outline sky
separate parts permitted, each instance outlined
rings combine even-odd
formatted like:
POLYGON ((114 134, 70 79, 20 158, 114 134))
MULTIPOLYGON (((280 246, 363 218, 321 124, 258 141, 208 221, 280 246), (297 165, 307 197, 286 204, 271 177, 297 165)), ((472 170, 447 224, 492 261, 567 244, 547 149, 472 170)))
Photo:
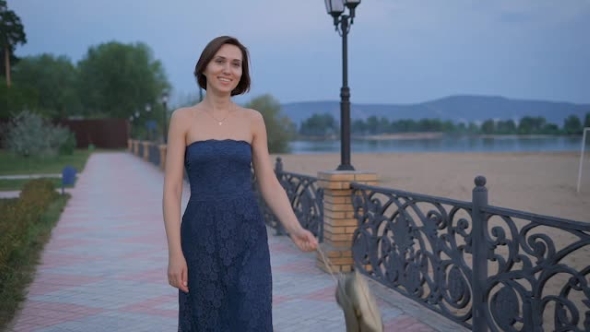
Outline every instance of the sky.
MULTIPOLYGON (((590 0, 361 0, 349 37, 349 82, 352 103, 418 103, 454 95, 487 95, 511 98, 590 103, 590 0)), ((247 96, 238 97, 236 101, 246 101, 257 95, 270 93, 282 103, 302 101, 338 100, 342 81, 342 43, 322 0, 279 1, 275 0, 50 0, 8 0, 8 6, 20 16, 29 42, 16 50, 18 56, 48 53, 68 56, 74 63, 83 58, 89 47, 111 41, 127 43, 143 42, 149 45, 155 58, 163 63, 167 76, 173 87, 172 98, 178 102, 199 94, 192 72, 201 51, 212 38, 221 35, 234 35, 248 47, 251 59, 252 90, 247 96)))

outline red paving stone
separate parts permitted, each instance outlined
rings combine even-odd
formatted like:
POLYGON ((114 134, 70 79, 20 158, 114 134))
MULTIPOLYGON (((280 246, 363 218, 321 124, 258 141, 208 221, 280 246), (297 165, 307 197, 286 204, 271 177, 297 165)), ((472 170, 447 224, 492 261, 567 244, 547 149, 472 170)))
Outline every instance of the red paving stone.
POLYGON ((105 311, 101 309, 61 303, 53 303, 34 301, 29 301, 20 314, 23 319, 18 321, 14 328, 15 331, 22 331, 42 327, 49 327, 73 320, 79 320, 79 319, 104 312, 105 311))
POLYGON ((414 317, 406 315, 402 315, 397 317, 386 323, 385 328, 386 331, 399 331, 416 332, 420 331, 420 332, 424 331, 426 332, 431 331, 435 331, 430 327, 424 324, 419 321, 414 317))
MULTIPOLYGON (((298 261, 291 263, 283 264, 277 267, 276 270, 279 271, 293 273, 300 273, 304 274, 313 273, 318 273, 318 270, 314 263, 309 261, 303 262, 298 261)), ((284 252, 288 252, 290 251, 286 251, 284 252)), ((274 251, 274 246, 273 249, 274 251)))
POLYGON ((136 273, 119 275, 115 277, 116 279, 125 280, 148 283, 154 283, 161 284, 167 282, 167 271, 164 267, 159 267, 151 270, 144 271, 136 273))
POLYGON ((286 296, 279 296, 273 295, 273 304, 276 305, 283 303, 289 300, 290 300, 290 298, 286 296))
POLYGON ((164 309, 158 308, 159 306, 166 305, 177 300, 174 296, 165 295, 140 302, 124 307, 120 308, 120 312, 139 313, 160 316, 170 318, 174 318, 178 316, 178 311, 176 310, 164 309))
POLYGON ((100 281, 102 278, 84 276, 82 275, 72 275, 52 273, 44 273, 36 276, 35 282, 33 282, 30 286, 27 291, 29 295, 42 295, 51 293, 75 286, 79 286, 100 281))
POLYGON ((58 242, 51 242, 46 246, 46 250, 56 250, 81 247, 92 243, 94 241, 90 240, 86 240, 70 238, 70 239, 66 238, 62 239, 58 242))
POLYGON ((45 266, 50 268, 64 266, 87 261, 91 257, 84 257, 80 255, 69 254, 65 253, 59 253, 59 252, 52 255, 44 255, 42 259, 42 264, 45 266))
POLYGON ((304 297, 306 299, 315 300, 319 301, 334 302, 336 286, 329 286, 329 287, 319 290, 309 294, 304 297))

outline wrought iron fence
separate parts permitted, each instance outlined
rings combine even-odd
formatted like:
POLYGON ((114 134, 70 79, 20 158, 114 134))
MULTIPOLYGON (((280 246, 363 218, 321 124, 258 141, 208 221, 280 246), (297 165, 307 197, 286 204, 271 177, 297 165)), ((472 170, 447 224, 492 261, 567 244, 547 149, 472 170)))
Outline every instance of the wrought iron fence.
POLYGON ((464 326, 476 331, 590 331, 590 224, 581 222, 533 214, 489 205, 485 178, 477 177, 472 202, 466 202, 390 189, 353 183, 352 202, 359 225, 353 237, 353 254, 356 268, 364 274, 464 326))
MULTIPOLYGON (((277 157, 275 164, 275 173, 280 183, 285 190, 296 216, 303 227, 313 233, 321 243, 323 240, 323 217, 324 213, 323 208, 323 189, 318 186, 318 182, 316 177, 284 171, 281 157, 277 157)), ((287 234, 281 224, 259 194, 259 200, 263 214, 268 225, 275 229, 278 236, 287 234)))

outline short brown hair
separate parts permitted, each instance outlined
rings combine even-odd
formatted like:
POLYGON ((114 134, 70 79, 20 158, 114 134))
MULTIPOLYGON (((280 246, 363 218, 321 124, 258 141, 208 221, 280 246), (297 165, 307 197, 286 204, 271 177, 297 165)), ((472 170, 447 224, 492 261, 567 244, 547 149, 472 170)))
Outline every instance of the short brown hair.
POLYGON ((243 94, 249 91, 251 82, 249 70, 249 57, 247 48, 239 42, 237 38, 229 36, 221 36, 215 38, 208 43, 202 52, 200 57, 195 67, 194 74, 199 86, 206 91, 207 81, 206 77, 203 73, 210 62, 222 46, 227 44, 235 46, 239 48, 242 54, 242 76, 236 88, 231 92, 231 96, 243 94))

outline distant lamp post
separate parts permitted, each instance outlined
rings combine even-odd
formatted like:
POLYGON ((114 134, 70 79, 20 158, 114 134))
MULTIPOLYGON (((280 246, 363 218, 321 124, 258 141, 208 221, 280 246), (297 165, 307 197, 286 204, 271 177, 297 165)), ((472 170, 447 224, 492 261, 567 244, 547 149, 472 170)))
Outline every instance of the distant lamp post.
MULTIPOLYGON (((151 111, 151 106, 150 104, 146 104, 144 108, 146 113, 150 113, 151 111)), ((149 128, 148 131, 148 140, 152 141, 152 132, 149 128)), ((147 118, 150 119, 151 119, 151 117, 147 118)))
POLYGON ((168 127, 167 122, 167 115, 168 111, 167 108, 168 98, 168 94, 169 93, 165 92, 162 95, 161 99, 163 106, 163 140, 164 144, 167 144, 167 131, 168 127))
POLYGON ((341 105, 340 103, 341 113, 340 119, 341 127, 341 163, 336 170, 343 171, 350 171, 355 169, 351 164, 351 130, 350 107, 350 89, 348 85, 348 34, 352 25, 354 20, 356 7, 360 4, 361 0, 324 0, 328 14, 333 17, 336 30, 342 38, 342 84, 340 96, 341 98, 341 105), (348 8, 348 14, 344 14, 345 8, 348 8))

